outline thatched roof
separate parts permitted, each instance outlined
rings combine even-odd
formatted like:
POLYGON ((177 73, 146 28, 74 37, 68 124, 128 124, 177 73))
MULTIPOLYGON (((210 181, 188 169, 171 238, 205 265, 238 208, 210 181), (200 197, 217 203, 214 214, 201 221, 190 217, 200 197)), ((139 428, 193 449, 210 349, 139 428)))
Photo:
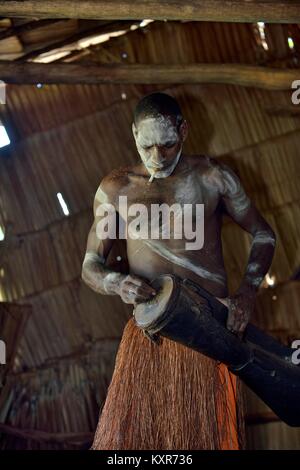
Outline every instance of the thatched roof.
MULTIPOLYGON (((211 155, 231 165, 238 173, 249 195, 276 232, 279 241, 271 269, 281 294, 271 288, 263 290, 259 298, 257 322, 286 338, 300 330, 298 312, 299 282, 287 283, 300 264, 299 231, 299 158, 300 114, 291 103, 291 90, 270 90, 224 84, 179 85, 172 83, 163 85, 110 84, 94 85, 7 85, 7 104, 0 107, 0 118, 10 133, 12 145, 0 151, 0 224, 5 228, 6 238, 0 245, 0 300, 32 305, 32 313, 27 322, 16 359, 1 397, 0 421, 13 427, 52 433, 92 433, 95 428, 98 410, 104 399, 119 339, 131 311, 118 298, 98 296, 81 283, 80 272, 87 234, 92 220, 92 200, 102 177, 114 168, 132 163, 138 158, 131 133, 132 112, 138 99, 152 90, 163 90, 177 97, 191 128, 185 149, 187 153, 211 155), (57 192, 62 192, 70 210, 70 217, 63 216, 56 197, 57 192), (282 301, 279 309, 275 295, 282 301)), ((127 33, 76 53, 68 45, 70 53, 57 62, 146 64, 233 63, 287 69, 299 69, 300 31, 298 24, 265 24, 266 49, 256 23, 172 22, 156 21, 137 29, 126 22, 127 33), (294 41, 294 48, 289 47, 288 37, 294 41)), ((26 32, 23 27, 25 20, 2 20, 1 27, 14 27, 14 34, 0 42, 0 59, 20 59, 36 50, 54 47, 87 30, 116 29, 109 21, 65 20, 53 21, 26 32)), ((231 289, 237 286, 243 272, 250 244, 249 236, 227 219, 223 233, 225 260, 231 289)), ((12 437, 3 438, 3 447, 44 447, 53 437, 39 435, 34 440, 12 437)), ((68 447, 73 438, 68 435, 52 445, 68 447)), ((117 265, 116 257, 123 249, 118 247, 111 255, 110 262, 117 265)), ((85 446, 89 437, 79 435, 78 440, 85 446)))

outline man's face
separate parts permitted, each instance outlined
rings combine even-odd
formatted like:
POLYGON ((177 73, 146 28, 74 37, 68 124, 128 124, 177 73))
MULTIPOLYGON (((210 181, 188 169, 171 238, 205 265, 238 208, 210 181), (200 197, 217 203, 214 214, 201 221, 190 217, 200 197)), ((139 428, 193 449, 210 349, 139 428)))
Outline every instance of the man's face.
POLYGON ((157 117, 147 117, 141 120, 136 127, 134 122, 132 128, 138 152, 146 168, 150 174, 157 178, 162 178, 170 175, 175 167, 181 154, 183 142, 186 136, 186 122, 183 123, 178 131, 175 124, 175 120, 169 116, 161 115, 157 117))

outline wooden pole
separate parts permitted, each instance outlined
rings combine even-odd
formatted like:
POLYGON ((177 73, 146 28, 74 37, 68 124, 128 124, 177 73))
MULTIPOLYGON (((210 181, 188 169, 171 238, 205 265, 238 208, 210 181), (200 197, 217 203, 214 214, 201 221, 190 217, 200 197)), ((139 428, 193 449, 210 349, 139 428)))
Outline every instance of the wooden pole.
POLYGON ((20 34, 42 28, 59 22, 58 18, 57 20, 50 19, 46 19, 40 21, 36 20, 19 25, 10 27, 0 32, 0 40, 14 36, 18 36, 20 34))
POLYGON ((78 40, 98 35, 112 33, 116 31, 129 29, 134 22, 132 21, 125 22, 121 21, 117 21, 115 22, 111 22, 107 24, 99 24, 93 27, 76 33, 68 37, 63 39, 31 51, 15 60, 18 62, 25 62, 35 58, 50 51, 66 47, 77 42, 78 40))
POLYGON ((261 21, 279 23, 295 23, 300 22, 300 1, 268 0, 148 0, 141 0, 137 2, 130 0, 113 0, 109 1, 101 0, 26 0, 14 1, 0 0, 0 16, 7 17, 65 18, 100 19, 141 19, 145 18, 156 19, 207 21, 250 22, 261 21))
POLYGON ((0 79, 7 83, 18 84, 34 84, 38 83, 59 84, 103 84, 107 83, 114 84, 194 84, 198 83, 228 84, 276 90, 291 89, 292 82, 299 79, 299 69, 283 69, 235 64, 192 64, 176 65, 111 64, 97 65, 82 65, 78 63, 62 64, 19 63, 8 61, 0 61, 0 79))

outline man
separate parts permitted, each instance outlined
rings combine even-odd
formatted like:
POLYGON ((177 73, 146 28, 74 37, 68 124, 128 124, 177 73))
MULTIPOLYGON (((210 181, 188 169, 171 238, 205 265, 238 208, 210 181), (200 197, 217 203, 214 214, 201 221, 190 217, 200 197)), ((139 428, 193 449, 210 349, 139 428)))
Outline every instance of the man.
MULTIPOLYGON (((156 293, 148 283, 160 274, 169 273, 192 280, 229 306, 227 328, 241 337, 253 311, 256 292, 271 264, 275 245, 275 234, 248 198, 237 175, 227 166, 207 156, 190 156, 183 154, 182 149, 188 133, 188 126, 175 99, 163 93, 153 93, 143 98, 136 107, 132 129, 137 149, 142 161, 135 166, 118 169, 103 179, 96 193, 94 205, 95 220, 88 237, 86 255, 83 263, 82 278, 94 291, 102 294, 119 295, 124 302, 133 305, 150 300, 156 293), (140 203, 149 208, 154 204, 204 204, 204 246, 197 250, 186 250, 186 238, 173 237, 153 240, 127 234, 128 275, 114 272, 104 265, 115 238, 108 236, 101 221, 105 218, 103 207, 114 207, 118 215, 118 225, 128 220, 119 196, 126 197, 127 207, 140 203), (239 288, 232 296, 228 296, 227 282, 222 253, 221 236, 222 216, 226 212, 235 222, 254 237, 246 270, 239 288)), ((164 337, 162 346, 153 345, 130 320, 124 331, 117 358, 115 371, 98 427, 93 448, 122 449, 146 448, 161 449, 197 449, 238 448, 239 432, 235 399, 239 400, 235 379, 224 366, 164 337)))

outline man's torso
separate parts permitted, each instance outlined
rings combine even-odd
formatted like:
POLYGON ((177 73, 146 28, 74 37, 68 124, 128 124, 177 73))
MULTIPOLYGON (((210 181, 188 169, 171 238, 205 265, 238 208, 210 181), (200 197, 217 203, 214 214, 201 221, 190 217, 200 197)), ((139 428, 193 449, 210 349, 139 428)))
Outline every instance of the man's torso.
MULTIPOLYGON (((150 217, 152 205, 166 204, 170 207, 174 204, 179 204, 182 208, 186 205, 204 204, 204 244, 201 250, 186 250, 186 243, 192 241, 185 237, 184 230, 181 239, 174 239, 174 218, 170 221, 170 239, 151 239, 151 220, 149 216, 149 239, 133 239, 130 235, 130 229, 127 239, 127 253, 130 272, 150 280, 163 273, 172 273, 184 278, 189 278, 193 280, 216 296, 221 297, 227 297, 227 282, 222 253, 221 237, 222 209, 220 203, 219 183, 217 173, 209 158, 201 156, 186 156, 182 155, 177 166, 172 174, 166 178, 155 179, 149 184, 149 175, 144 169, 142 165, 117 170, 110 175, 110 182, 109 201, 117 208, 122 219, 126 220, 125 208, 119 206, 120 196, 126 196, 127 205, 126 210, 134 204, 144 204, 150 217)), ((193 215, 193 230, 200 228, 196 226, 195 209, 193 215)), ((127 229, 134 217, 127 216, 127 229)), ((184 227, 184 217, 181 223, 184 227)))

